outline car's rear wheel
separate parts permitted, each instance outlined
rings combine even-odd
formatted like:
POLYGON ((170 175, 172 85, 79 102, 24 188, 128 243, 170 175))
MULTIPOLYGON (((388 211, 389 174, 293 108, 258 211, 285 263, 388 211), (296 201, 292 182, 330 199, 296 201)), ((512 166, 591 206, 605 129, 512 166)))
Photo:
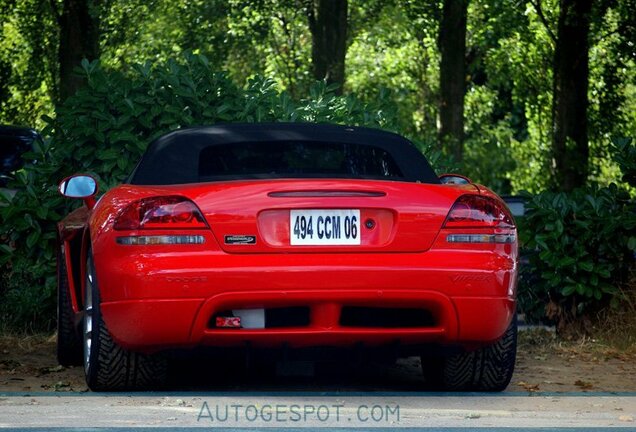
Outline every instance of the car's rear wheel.
POLYGON ((422 363, 425 373, 433 384, 440 385, 444 390, 461 391, 503 391, 508 385, 512 377, 516 359, 517 337, 517 321, 515 316, 503 336, 494 344, 472 351, 450 356, 431 362, 426 358, 422 357, 422 363), (436 375, 431 373, 431 364, 438 366, 436 375))
POLYGON ((72 308, 70 296, 67 272, 64 256, 60 255, 58 259, 57 308, 57 359, 59 364, 65 366, 77 366, 82 364, 82 347, 81 338, 77 331, 75 324, 75 314, 72 308))
POLYGON ((100 296, 91 254, 89 256, 86 267, 85 309, 82 327, 84 356, 84 367, 87 384, 93 391, 140 390, 158 388, 165 384, 167 373, 167 364, 166 359, 159 355, 147 355, 126 350, 119 346, 112 338, 102 318, 100 308, 100 296))

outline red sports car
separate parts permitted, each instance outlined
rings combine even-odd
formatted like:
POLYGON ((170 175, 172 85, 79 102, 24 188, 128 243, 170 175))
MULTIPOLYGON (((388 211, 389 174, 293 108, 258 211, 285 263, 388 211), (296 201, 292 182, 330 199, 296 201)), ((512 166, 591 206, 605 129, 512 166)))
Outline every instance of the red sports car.
POLYGON ((437 176, 421 152, 404 137, 379 130, 331 125, 278 123, 274 124, 234 124, 189 128, 172 132, 152 142, 127 181, 96 199, 97 185, 92 176, 74 175, 59 184, 62 195, 84 199, 86 205, 69 214, 59 225, 58 360, 63 364, 83 363, 89 388, 96 390, 139 389, 160 386, 166 376, 166 351, 206 346, 223 347, 393 347, 401 355, 421 354, 424 372, 447 389, 500 391, 509 383, 515 364, 517 330, 516 325, 517 235, 514 221, 503 201, 490 190, 459 176, 437 176))

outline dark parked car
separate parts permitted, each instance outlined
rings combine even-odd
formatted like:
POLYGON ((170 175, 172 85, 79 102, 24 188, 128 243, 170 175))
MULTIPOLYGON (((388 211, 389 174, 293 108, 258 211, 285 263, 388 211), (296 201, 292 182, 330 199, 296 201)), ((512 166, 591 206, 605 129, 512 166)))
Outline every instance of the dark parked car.
POLYGON ((512 214, 515 218, 523 217, 525 214, 525 208, 526 200, 524 197, 516 195, 511 195, 507 196, 502 196, 502 198, 510 210, 512 214))
POLYGON ((0 126, 0 190, 14 192, 6 188, 9 182, 13 177, 14 173, 24 165, 24 161, 22 157, 24 153, 33 149, 33 143, 37 140, 41 140, 41 136, 34 130, 29 128, 10 126, 0 126))

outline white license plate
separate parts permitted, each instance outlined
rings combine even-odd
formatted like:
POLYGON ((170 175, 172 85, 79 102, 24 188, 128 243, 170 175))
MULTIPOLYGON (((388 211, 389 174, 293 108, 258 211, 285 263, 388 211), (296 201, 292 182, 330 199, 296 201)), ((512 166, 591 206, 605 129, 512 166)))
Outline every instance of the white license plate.
POLYGON ((348 209, 340 209, 324 210, 290 210, 290 245, 361 245, 360 237, 361 235, 360 224, 360 210, 348 209))

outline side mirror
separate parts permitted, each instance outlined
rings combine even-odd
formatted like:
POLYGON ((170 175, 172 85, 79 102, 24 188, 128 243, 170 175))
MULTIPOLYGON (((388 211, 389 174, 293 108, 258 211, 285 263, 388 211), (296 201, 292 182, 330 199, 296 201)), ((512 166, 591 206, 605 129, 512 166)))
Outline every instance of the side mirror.
POLYGON ((63 196, 71 198, 80 198, 84 200, 89 208, 93 207, 95 203, 95 199, 94 198, 97 193, 98 189, 96 180, 92 176, 79 174, 68 177, 61 182, 58 189, 63 196))
POLYGON ((461 175, 455 174, 443 174, 439 176, 439 179, 442 184, 461 185, 467 184, 471 184, 473 182, 469 178, 461 175))
POLYGON ((508 207, 510 211, 514 217, 523 217, 526 212, 525 207, 526 199, 520 196, 502 196, 502 198, 508 207))

